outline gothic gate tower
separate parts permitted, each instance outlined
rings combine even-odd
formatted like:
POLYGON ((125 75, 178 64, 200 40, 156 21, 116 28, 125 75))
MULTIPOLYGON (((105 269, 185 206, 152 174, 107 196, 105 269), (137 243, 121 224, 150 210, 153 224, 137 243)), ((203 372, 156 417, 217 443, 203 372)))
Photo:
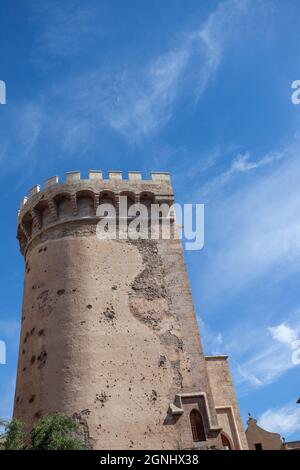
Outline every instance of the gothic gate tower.
POLYGON ((18 221, 18 237, 25 262, 25 278, 23 299, 22 322, 14 412, 14 416, 24 422, 28 432, 36 420, 44 414, 60 412, 76 417, 87 444, 93 449, 178 449, 198 447, 221 448, 221 431, 210 383, 207 361, 203 355, 180 240, 99 240, 96 235, 97 208, 102 201, 112 202, 118 209, 120 195, 127 195, 132 202, 173 203, 173 192, 169 175, 164 173, 152 173, 151 180, 143 180, 139 172, 130 172, 125 180, 120 172, 109 172, 109 179, 103 179, 102 171, 90 171, 88 179, 81 179, 79 172, 67 173, 65 183, 59 183, 58 177, 47 179, 44 190, 36 185, 21 204, 18 221), (199 412, 202 422, 199 429, 196 416, 191 428, 192 410, 199 412))

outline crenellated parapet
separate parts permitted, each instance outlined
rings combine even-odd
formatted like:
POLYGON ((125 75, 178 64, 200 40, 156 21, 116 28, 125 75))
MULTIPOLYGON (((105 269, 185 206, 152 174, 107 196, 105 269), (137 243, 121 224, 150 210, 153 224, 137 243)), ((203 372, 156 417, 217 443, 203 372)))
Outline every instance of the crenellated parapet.
POLYGON ((44 230, 52 227, 60 223, 64 224, 79 219, 96 219, 97 208, 101 203, 108 202, 114 205, 118 211, 119 196, 126 195, 130 203, 164 203, 173 204, 173 192, 169 173, 151 172, 151 179, 143 179, 140 172, 128 172, 127 178, 123 179, 122 171, 108 171, 108 178, 103 178, 103 172, 99 170, 89 171, 88 178, 82 179, 79 171, 73 171, 66 174, 65 180, 61 182, 58 176, 54 176, 46 180, 43 188, 38 184, 31 188, 27 196, 22 199, 18 216, 18 230, 17 237, 20 243, 22 253, 25 253, 27 247, 33 238, 38 235, 44 230))

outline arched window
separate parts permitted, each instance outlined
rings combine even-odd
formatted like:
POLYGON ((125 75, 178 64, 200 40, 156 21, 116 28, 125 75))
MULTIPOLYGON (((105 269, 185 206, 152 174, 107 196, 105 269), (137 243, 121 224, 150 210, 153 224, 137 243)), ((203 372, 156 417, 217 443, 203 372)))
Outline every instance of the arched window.
POLYGON ((205 431, 202 417, 199 411, 195 410, 192 410, 190 414, 190 420, 192 433, 193 437, 193 441, 196 442, 205 441, 206 439, 205 431))
POLYGON ((95 216, 95 207, 94 194, 92 191, 84 190, 83 190, 76 193, 77 203, 77 207, 78 215, 81 217, 88 217, 95 216))
POLYGON ((59 193, 54 197, 54 201, 57 207, 58 216, 60 219, 65 218, 72 218, 73 216, 73 208, 71 200, 71 195, 68 193, 59 193))
POLYGON ((229 438, 223 433, 221 433, 221 437, 223 448, 226 450, 232 450, 232 448, 229 438))

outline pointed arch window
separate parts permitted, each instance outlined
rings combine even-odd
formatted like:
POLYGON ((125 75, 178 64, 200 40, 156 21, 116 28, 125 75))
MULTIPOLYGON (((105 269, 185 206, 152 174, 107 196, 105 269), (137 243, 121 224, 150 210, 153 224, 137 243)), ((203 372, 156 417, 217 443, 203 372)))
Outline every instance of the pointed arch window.
POLYGON ((223 448, 226 450, 232 450, 232 446, 230 441, 228 437, 223 433, 221 433, 221 437, 223 448))
POLYGON ((194 443, 195 442, 206 441, 206 437, 205 432, 203 421, 201 414, 198 410, 192 410, 190 414, 190 421, 193 438, 194 443))

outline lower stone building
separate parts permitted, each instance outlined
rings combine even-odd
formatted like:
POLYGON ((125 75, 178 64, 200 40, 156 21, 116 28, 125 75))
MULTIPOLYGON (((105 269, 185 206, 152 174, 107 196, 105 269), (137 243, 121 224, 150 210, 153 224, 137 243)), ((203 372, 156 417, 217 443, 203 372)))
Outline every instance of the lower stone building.
POLYGON ((300 450, 300 441, 294 441, 288 442, 283 439, 279 433, 274 433, 266 430, 257 425, 257 420, 250 416, 247 422, 246 436, 249 448, 249 450, 300 450))
POLYGON ((247 422, 246 436, 249 448, 249 450, 282 450, 283 442, 281 438, 280 434, 267 431, 257 425, 257 420, 250 416, 247 422))

